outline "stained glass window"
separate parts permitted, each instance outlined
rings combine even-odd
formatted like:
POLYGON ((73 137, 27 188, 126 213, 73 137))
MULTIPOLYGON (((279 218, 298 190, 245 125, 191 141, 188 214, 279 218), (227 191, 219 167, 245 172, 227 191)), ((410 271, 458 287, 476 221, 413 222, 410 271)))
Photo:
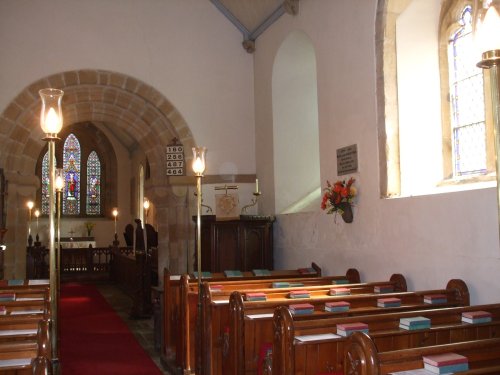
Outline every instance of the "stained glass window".
POLYGON ((472 7, 466 5, 458 21, 461 27, 452 35, 448 48, 451 110, 451 120, 453 136, 453 147, 454 175, 459 176, 486 173, 486 133, 485 114, 482 70, 475 65, 478 60, 473 46, 472 25, 472 7))
POLYGON ((48 152, 46 152, 44 156, 42 161, 41 182, 41 199, 42 215, 49 215, 49 163, 48 152))
POLYGON ((78 215, 80 212, 80 181, 81 159, 81 150, 79 141, 74 134, 69 134, 64 143, 63 154, 63 168, 65 176, 65 183, 63 203, 63 214, 68 215, 78 215))
POLYGON ((86 211, 87 215, 99 215, 101 211, 101 165, 100 160, 96 152, 92 151, 89 155, 87 162, 87 186, 86 207, 86 211))

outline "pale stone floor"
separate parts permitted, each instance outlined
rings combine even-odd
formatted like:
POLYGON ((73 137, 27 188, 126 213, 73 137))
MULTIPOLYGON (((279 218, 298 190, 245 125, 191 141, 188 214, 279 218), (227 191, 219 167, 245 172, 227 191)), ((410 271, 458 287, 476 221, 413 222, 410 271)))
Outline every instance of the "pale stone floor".
POLYGON ((150 356, 157 365, 164 375, 170 375, 170 373, 163 369, 160 360, 160 354, 159 350, 155 350, 154 343, 154 321, 153 317, 148 319, 130 319, 129 314, 132 304, 131 299, 122 290, 111 284, 96 284, 100 292, 117 313, 127 325, 140 344, 150 356))

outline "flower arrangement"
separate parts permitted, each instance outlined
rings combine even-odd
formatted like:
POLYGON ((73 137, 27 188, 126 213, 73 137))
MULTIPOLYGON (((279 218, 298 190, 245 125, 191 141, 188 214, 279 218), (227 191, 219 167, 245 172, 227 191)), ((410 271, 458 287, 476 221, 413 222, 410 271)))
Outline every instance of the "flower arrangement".
POLYGON ((324 193, 321 204, 321 210, 327 210, 326 214, 331 214, 336 213, 343 215, 346 208, 351 206, 353 199, 357 194, 357 189, 353 186, 352 186, 355 181, 355 179, 351 177, 347 182, 344 179, 343 181, 339 180, 332 185, 328 180, 327 182, 327 186, 324 190, 324 193))
POLYGON ((95 223, 91 222, 90 222, 85 222, 84 224, 87 230, 88 237, 89 235, 90 237, 93 227, 94 229, 95 223))

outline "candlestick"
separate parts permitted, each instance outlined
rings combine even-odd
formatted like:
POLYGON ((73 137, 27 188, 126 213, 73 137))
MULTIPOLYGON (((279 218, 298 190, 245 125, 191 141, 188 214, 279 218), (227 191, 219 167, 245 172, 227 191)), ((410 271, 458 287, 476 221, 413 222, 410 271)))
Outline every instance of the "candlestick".
POLYGON ((255 182, 256 186, 255 191, 257 193, 259 193, 259 187, 258 178, 256 178, 255 182))

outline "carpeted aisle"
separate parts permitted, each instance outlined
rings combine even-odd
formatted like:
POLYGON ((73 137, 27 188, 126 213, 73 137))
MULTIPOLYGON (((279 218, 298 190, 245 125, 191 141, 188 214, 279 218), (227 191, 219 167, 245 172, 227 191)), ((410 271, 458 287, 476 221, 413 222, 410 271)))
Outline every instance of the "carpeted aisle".
POLYGON ((136 340, 125 324, 94 286, 84 284, 72 283, 62 285, 61 289, 59 322, 60 326, 60 361, 63 375, 161 375, 161 372, 145 351, 136 340))

